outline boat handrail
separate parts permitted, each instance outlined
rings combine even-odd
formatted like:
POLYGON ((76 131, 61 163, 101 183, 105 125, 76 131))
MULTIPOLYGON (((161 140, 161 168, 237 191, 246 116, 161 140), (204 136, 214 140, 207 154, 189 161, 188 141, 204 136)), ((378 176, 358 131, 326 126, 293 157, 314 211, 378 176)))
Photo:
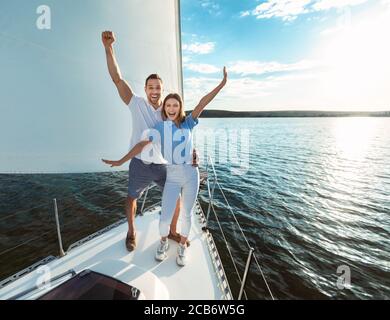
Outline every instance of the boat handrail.
POLYGON ((255 252, 253 248, 250 244, 229 202, 218 179, 214 164, 212 158, 208 156, 206 168, 207 176, 207 186, 209 198, 209 202, 208 207, 206 221, 206 229, 208 223, 211 210, 213 211, 215 217, 221 231, 226 247, 227 248, 234 267, 240 281, 240 291, 238 295, 238 299, 242 299, 241 298, 243 294, 246 296, 245 290, 246 280, 251 264, 252 256, 258 268, 270 296, 272 300, 276 300, 271 290, 267 280, 261 267, 255 252), (222 195, 230 212, 234 219, 236 224, 241 232, 242 237, 245 241, 249 252, 247 261, 242 280, 241 278, 232 254, 231 253, 230 248, 214 207, 213 200, 214 202, 214 191, 217 186, 222 195), (211 168, 212 176, 213 180, 212 184, 214 185, 210 188, 209 168, 211 168))
POLYGON ((57 259, 57 257, 53 256, 49 256, 45 258, 22 270, 19 271, 11 276, 8 277, 0 281, 0 289, 1 289, 20 278, 30 273, 40 267, 52 261, 57 259))
POLYGON ((46 289, 46 286, 53 286, 53 285, 56 281, 68 276, 74 277, 77 273, 72 269, 69 270, 61 274, 56 276, 49 279, 44 279, 46 280, 41 283, 35 285, 25 290, 20 293, 9 298, 6 300, 15 300, 19 299, 36 290, 42 288, 46 289))

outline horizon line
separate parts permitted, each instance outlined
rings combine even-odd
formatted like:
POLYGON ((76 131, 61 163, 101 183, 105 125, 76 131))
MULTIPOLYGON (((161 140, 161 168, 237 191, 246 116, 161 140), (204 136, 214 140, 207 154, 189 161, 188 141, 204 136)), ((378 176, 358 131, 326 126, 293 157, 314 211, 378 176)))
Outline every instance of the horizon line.
POLYGON ((372 111, 362 110, 364 111, 356 110, 320 110, 316 109, 310 110, 304 110, 300 109, 288 110, 282 109, 284 110, 243 110, 235 111, 237 110, 217 109, 207 109, 202 112, 222 111, 220 112, 234 112, 238 113, 243 112, 318 112, 339 113, 390 113, 390 109, 388 110, 378 110, 372 111))

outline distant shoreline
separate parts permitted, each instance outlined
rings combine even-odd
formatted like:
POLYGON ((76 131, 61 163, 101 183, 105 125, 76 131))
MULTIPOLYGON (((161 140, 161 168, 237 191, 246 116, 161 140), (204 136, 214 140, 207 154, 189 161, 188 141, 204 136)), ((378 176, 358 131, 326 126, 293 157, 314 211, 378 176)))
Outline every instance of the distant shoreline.
POLYGON ((374 112, 360 111, 355 112, 349 111, 237 111, 215 110, 205 110, 202 114, 202 118, 252 118, 291 117, 390 117, 390 111, 378 111, 374 112))

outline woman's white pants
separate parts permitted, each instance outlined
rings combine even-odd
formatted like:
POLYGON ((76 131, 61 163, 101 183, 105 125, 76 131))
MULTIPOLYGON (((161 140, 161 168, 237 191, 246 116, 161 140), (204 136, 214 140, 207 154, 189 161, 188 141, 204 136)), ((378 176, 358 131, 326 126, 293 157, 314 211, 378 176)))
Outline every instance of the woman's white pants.
POLYGON ((188 237, 190 232, 192 220, 192 214, 198 194, 199 186, 199 171, 197 167, 194 167, 190 164, 182 164, 178 165, 167 165, 167 175, 162 197, 162 209, 159 226, 161 237, 168 237, 170 226, 175 209, 177 201, 181 193, 180 216, 182 223, 180 233, 183 237, 188 237))

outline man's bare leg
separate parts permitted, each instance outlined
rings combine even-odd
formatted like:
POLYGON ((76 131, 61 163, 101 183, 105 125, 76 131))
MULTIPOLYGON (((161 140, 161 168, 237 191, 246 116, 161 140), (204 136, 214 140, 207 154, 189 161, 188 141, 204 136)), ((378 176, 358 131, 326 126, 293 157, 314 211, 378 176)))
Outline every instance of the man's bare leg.
MULTIPOLYGON (((180 242, 182 239, 181 235, 177 232, 177 224, 180 213, 180 203, 181 199, 180 196, 176 203, 176 206, 173 218, 172 219, 170 226, 170 232, 168 238, 169 238, 177 242, 180 242)), ((190 244, 190 241, 186 239, 185 243, 187 244, 187 248, 190 244)), ((162 240, 165 240, 163 237, 162 240)))
POLYGON ((126 200, 126 206, 125 204, 126 211, 126 215, 128 223, 128 233, 126 239, 126 246, 129 252, 133 251, 136 247, 136 241, 135 236, 136 238, 135 222, 134 224, 136 210, 137 208, 137 199, 128 196, 126 200))
POLYGON ((174 235, 178 234, 177 233, 177 224, 180 212, 180 196, 176 203, 176 206, 173 218, 172 219, 170 227, 170 233, 174 235))
POLYGON ((188 242, 187 237, 184 237, 182 235, 179 243, 184 246, 187 245, 188 246, 187 242, 187 240, 188 242))

